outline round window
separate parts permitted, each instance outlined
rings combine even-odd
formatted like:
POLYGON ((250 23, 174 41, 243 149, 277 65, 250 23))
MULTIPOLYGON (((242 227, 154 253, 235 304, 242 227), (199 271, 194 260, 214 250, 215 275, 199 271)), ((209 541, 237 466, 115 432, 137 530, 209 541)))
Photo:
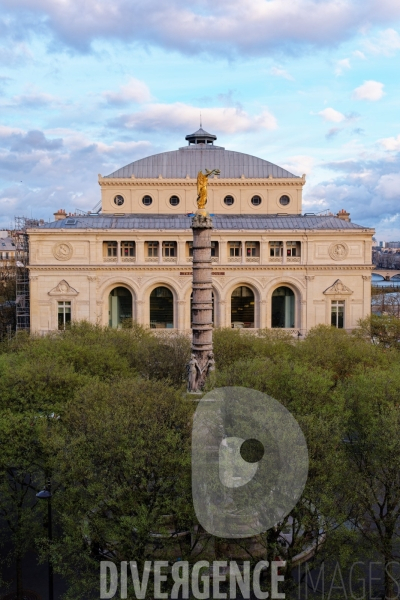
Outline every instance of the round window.
POLYGON ((257 195, 256 195, 252 197, 251 202, 253 206, 259 206, 261 203, 261 197, 257 195))
POLYGON ((290 203, 290 199, 289 196, 285 195, 284 195, 280 197, 279 202, 282 206, 286 206, 290 203))
POLYGON ((180 201, 178 196, 174 195, 170 197, 169 201, 172 207, 173 206, 178 206, 180 201))
POLYGON ((122 195, 116 195, 114 198, 114 204, 118 206, 122 206, 124 203, 124 199, 122 195))
POLYGON ((234 200, 233 196, 229 195, 226 195, 224 199, 224 203, 228 206, 230 206, 234 204, 234 200))
POLYGON ((142 202, 144 206, 150 206, 152 203, 152 197, 150 195, 146 195, 142 198, 142 202))

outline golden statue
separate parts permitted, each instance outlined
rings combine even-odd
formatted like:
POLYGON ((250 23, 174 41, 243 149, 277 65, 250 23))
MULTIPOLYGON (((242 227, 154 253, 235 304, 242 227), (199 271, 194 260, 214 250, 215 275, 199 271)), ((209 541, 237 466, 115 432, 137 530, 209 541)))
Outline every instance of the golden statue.
POLYGON ((217 169, 214 169, 210 171, 205 168, 206 174, 201 171, 198 172, 197 181, 197 194, 198 192, 197 201, 197 205, 199 210, 204 210, 207 202, 207 191, 208 177, 214 174, 219 175, 221 170, 217 169))

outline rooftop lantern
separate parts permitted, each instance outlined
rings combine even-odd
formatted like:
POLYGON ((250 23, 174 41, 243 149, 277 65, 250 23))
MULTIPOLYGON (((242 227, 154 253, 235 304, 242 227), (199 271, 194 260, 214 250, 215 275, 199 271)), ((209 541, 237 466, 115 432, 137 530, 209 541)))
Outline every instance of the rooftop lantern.
POLYGON ((208 145, 212 145, 217 138, 216 136, 204 131, 201 126, 195 133, 187 135, 185 138, 188 142, 188 146, 193 144, 196 145, 201 144, 208 145))

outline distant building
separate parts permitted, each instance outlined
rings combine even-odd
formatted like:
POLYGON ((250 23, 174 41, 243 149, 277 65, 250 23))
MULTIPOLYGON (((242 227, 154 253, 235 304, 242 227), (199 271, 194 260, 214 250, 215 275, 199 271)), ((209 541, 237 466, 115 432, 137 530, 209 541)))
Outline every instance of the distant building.
POLYGON ((64 327, 72 320, 85 320, 118 328, 125 319, 133 319, 150 328, 189 331, 191 326, 192 246, 191 215, 196 209, 196 181, 198 170, 220 168, 221 176, 210 179, 207 209, 213 215, 212 247, 214 311, 214 326, 242 328, 281 328, 296 333, 303 333, 320 323, 351 329, 371 311, 371 254, 373 229, 350 222, 350 214, 343 210, 336 215, 302 214, 302 191, 306 180, 274 164, 256 157, 215 146, 216 137, 201 129, 186 138, 188 146, 138 160, 104 177, 99 176, 102 204, 101 214, 69 217, 62 209, 56 213, 54 222, 30 229, 31 327, 33 331, 45 332, 64 327))
POLYGON ((0 231, 0 267, 5 266, 10 266, 14 264, 15 258, 15 252, 16 250, 14 241, 9 235, 9 231, 0 231))

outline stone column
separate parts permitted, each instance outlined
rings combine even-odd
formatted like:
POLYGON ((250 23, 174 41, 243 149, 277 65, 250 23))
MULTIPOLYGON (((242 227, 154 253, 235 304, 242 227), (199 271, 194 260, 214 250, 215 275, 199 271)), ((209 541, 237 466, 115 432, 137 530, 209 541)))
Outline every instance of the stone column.
POLYGON ((88 275, 87 277, 89 284, 88 283, 89 289, 89 316, 88 320, 92 323, 96 323, 97 321, 96 299, 97 291, 97 277, 94 275, 88 275))
POLYGON ((188 392, 200 392, 204 386, 208 374, 214 367, 212 329, 212 274, 211 251, 211 239, 212 219, 205 209, 197 211, 192 221, 193 239, 193 292, 192 315, 192 357, 188 367, 188 392))

